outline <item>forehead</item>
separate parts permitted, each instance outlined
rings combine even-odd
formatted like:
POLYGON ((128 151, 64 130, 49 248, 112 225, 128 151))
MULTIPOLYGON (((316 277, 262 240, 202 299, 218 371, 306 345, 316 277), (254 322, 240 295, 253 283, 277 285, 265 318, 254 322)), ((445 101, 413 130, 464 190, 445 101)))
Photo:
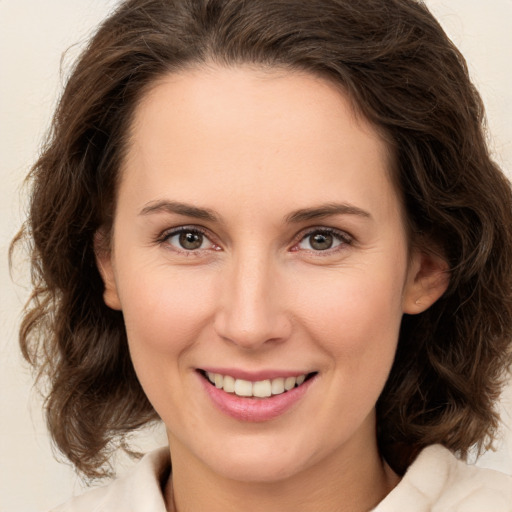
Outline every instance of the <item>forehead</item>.
MULTIPOLYGON (((282 190, 286 186, 286 198, 292 208, 302 207, 305 202, 339 201, 348 189, 360 202, 369 203, 382 196, 382 192, 390 188, 390 157, 387 145, 374 127, 355 111, 353 105, 339 87, 325 79, 304 72, 243 66, 226 68, 210 66, 169 74, 157 82, 145 95, 136 110, 130 133, 128 152, 123 168, 121 186, 129 179, 141 199, 154 200, 159 189, 186 193, 188 200, 204 199, 222 187, 249 199, 259 195, 283 203, 282 190)), ((387 197, 393 204, 397 197, 387 197)))
MULTIPOLYGON (((223 124, 227 127, 257 128, 259 123, 264 123, 268 129, 274 128, 289 131, 294 124, 295 135, 299 135, 299 129, 303 128, 303 134, 311 141, 316 135, 328 138, 324 130, 317 128, 327 128, 327 122, 331 121, 330 128, 334 128, 338 121, 348 121, 354 125, 354 136, 359 133, 381 145, 381 149, 386 153, 388 148, 374 126, 369 123, 360 112, 354 101, 350 99, 340 84, 336 84, 333 79, 302 71, 285 68, 267 67, 247 64, 227 67, 205 64, 165 75, 153 83, 148 89, 137 106, 131 129, 132 136, 141 132, 149 123, 172 115, 176 120, 175 129, 183 132, 193 124, 198 129, 202 127, 208 129, 223 124)), ((333 138, 338 135, 333 131, 333 138)))

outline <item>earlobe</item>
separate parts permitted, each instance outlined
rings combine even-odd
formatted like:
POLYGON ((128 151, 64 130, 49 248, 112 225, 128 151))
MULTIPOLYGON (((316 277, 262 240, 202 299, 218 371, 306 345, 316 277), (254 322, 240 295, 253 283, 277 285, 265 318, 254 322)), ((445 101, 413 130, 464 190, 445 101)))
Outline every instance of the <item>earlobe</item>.
POLYGON ((449 267, 444 257, 436 253, 417 250, 413 255, 404 292, 403 309, 403 313, 414 314, 419 314, 426 310, 443 295, 449 284, 449 267))
POLYGON ((96 263, 104 284, 103 298, 106 305, 112 309, 117 310, 121 310, 121 303, 120 303, 112 260, 112 251, 108 246, 106 234, 102 230, 98 230, 95 234, 94 239, 94 248, 96 263))

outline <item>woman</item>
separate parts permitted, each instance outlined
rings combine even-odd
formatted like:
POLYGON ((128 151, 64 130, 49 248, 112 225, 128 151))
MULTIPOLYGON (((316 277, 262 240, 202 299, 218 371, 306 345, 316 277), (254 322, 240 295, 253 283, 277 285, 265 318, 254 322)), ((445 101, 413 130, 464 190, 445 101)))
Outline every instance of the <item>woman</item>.
POLYGON ((131 476, 67 504, 58 510, 310 510, 476 510, 512 510, 512 485, 506 476, 465 466, 450 451, 464 458, 472 445, 481 449, 491 440, 498 421, 494 406, 511 360, 511 197, 509 184, 489 157, 482 132, 483 108, 460 55, 424 6, 411 0, 318 1, 136 0, 125 2, 102 26, 75 67, 55 116, 52 137, 34 169, 30 217, 24 235, 33 239, 34 294, 20 331, 23 354, 49 378, 48 419, 54 442, 82 473, 90 477, 104 476, 109 452, 133 430, 160 417, 166 427, 170 446, 145 458, 131 476))

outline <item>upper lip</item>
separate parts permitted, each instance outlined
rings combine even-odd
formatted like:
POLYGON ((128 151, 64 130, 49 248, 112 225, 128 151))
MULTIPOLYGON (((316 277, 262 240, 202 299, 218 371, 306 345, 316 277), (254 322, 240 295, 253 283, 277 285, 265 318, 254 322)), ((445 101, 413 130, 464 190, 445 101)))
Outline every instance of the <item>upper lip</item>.
POLYGON ((254 382, 266 380, 270 380, 278 378, 297 377, 301 375, 306 375, 313 372, 307 371, 285 370, 271 369, 267 369, 255 371, 251 371, 238 368, 203 367, 197 370, 215 374, 228 375, 236 379, 241 379, 254 382))

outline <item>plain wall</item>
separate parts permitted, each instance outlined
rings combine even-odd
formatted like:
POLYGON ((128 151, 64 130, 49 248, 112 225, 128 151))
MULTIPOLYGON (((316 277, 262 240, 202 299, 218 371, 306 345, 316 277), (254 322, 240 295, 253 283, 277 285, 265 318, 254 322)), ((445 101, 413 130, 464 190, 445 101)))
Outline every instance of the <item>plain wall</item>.
MULTIPOLYGON (((27 267, 18 262, 14 274, 16 285, 10 279, 7 261, 8 245, 23 219, 22 180, 35 159, 63 81, 60 71, 62 52, 70 48, 63 62, 64 73, 93 29, 117 2, 112 0, 0 0, 0 308, 0 512, 28 512, 48 510, 74 493, 80 492, 82 487, 70 468, 54 460, 41 413, 41 400, 33 390, 30 372, 18 353, 17 330, 22 306, 28 295, 27 267)), ((482 94, 487 107, 494 156, 511 177, 512 169, 512 0, 427 0, 428 4, 468 59, 471 74, 482 94)), ((512 474, 512 385, 502 399, 505 424, 498 452, 485 455, 478 464, 497 468, 512 474)), ((143 448, 163 443, 162 432, 156 432, 140 439, 143 448)))

